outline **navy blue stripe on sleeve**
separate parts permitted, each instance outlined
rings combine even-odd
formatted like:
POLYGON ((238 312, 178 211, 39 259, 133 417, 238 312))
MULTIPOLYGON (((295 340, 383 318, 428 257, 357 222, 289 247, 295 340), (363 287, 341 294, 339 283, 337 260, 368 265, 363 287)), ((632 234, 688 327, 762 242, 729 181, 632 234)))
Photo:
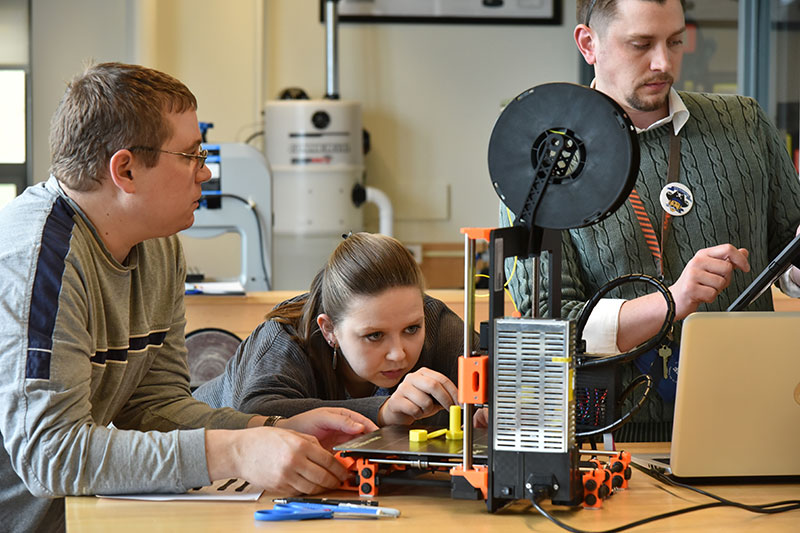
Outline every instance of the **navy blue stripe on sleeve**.
POLYGON ((138 337, 133 337, 129 339, 129 348, 121 348, 98 351, 91 358, 92 363, 103 365, 108 361, 119 362, 123 362, 127 361, 129 351, 142 351, 149 347, 159 347, 163 345, 167 331, 151 332, 147 335, 138 337))
POLYGON ((96 352, 90 359, 92 363, 104 365, 109 360, 116 362, 127 362, 128 348, 123 348, 121 349, 110 349, 96 352))
POLYGON ((165 331, 161 331, 159 332, 153 332, 146 336, 138 337, 134 337, 130 339, 130 351, 139 351, 144 349, 148 346, 161 346, 165 339, 167 332, 165 331))
POLYGON ((28 328, 28 350, 26 364, 26 379, 50 379, 50 361, 56 317, 58 313, 58 302, 65 265, 65 258, 69 250, 75 212, 63 198, 58 198, 45 222, 33 285, 28 328))

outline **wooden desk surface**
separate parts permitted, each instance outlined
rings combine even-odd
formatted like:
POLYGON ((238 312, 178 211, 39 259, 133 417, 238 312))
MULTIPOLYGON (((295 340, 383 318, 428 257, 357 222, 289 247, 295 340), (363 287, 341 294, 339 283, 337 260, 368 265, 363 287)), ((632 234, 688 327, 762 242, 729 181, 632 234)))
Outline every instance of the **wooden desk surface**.
POLYGON ((772 290, 774 310, 779 312, 788 311, 800 311, 800 299, 796 298, 791 298, 782 293, 776 286, 772 286, 772 290))
MULTIPOLYGON (((68 531, 126 533, 241 531, 266 531, 318 532, 323 526, 326 531, 354 533, 395 531, 406 533, 438 532, 481 533, 493 531, 508 533, 533 531, 556 532, 565 531, 541 516, 524 501, 517 502, 508 510, 495 514, 488 513, 484 501, 451 500, 448 490, 442 488, 393 485, 382 488, 378 498, 382 506, 401 509, 402 517, 395 519, 365 520, 313 520, 301 522, 256 522, 253 517, 254 510, 272 507, 272 498, 282 495, 262 495, 258 502, 146 502, 104 499, 92 497, 70 497, 65 501, 68 531)), ((705 503, 711 500, 685 489, 667 487, 634 469, 629 489, 615 494, 599 510, 574 510, 546 505, 561 520, 574 527, 590 530, 608 529, 657 514, 705 503)), ((800 511, 769 515, 759 515, 732 508, 714 508, 673 517, 632 529, 638 532, 680 531, 685 532, 797 532, 800 528, 800 511)), ((747 485, 736 484, 701 487, 718 495, 743 503, 759 504, 800 498, 800 483, 747 485)), ((640 444, 630 446, 627 450, 646 451, 666 448, 666 444, 640 444)), ((353 498, 353 493, 337 492, 327 496, 353 498)))

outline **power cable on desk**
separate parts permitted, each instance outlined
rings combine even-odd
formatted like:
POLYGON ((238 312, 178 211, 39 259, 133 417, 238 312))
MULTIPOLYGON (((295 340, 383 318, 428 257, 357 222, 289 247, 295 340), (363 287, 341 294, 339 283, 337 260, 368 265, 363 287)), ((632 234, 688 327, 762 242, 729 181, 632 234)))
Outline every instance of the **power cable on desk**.
POLYGON ((649 523, 679 515, 711 508, 722 507, 732 507, 760 514, 775 514, 800 509, 800 500, 787 500, 759 505, 747 505, 720 497, 701 489, 677 482, 654 469, 644 468, 634 463, 630 463, 634 467, 657 480, 670 485, 691 490, 718 501, 675 510, 645 518, 607 530, 584 530, 573 527, 561 521, 539 505, 539 501, 547 495, 539 494, 531 500, 534 508, 543 516, 563 529, 572 533, 616 533, 649 523))
POLYGON ((747 505, 724 498, 699 488, 686 484, 678 482, 654 468, 646 468, 632 462, 634 467, 646 474, 661 482, 672 486, 686 489, 715 500, 725 505, 739 508, 756 513, 773 514, 796 509, 800 509, 800 500, 790 500, 762 505, 747 505), (768 508, 780 505, 787 507, 783 509, 777 510, 768 508))
POLYGON ((264 248, 264 244, 261 224, 262 220, 255 203, 242 197, 241 196, 229 193, 222 193, 216 196, 223 198, 230 198, 235 199, 246 204, 251 211, 255 215, 258 236, 261 264, 265 281, 268 289, 272 287, 266 264, 265 257, 266 252, 264 248))

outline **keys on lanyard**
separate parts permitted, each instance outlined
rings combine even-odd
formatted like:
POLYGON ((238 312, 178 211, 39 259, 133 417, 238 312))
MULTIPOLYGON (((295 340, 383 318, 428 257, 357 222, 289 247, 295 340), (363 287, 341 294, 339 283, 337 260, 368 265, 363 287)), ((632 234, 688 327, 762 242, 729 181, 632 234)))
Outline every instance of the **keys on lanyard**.
POLYGON ((663 364, 663 379, 666 380, 669 378, 669 360, 673 353, 671 345, 673 338, 673 328, 670 329, 665 338, 665 343, 660 346, 657 350, 658 357, 661 357, 663 364))
POLYGON ((668 361, 672 354, 672 349, 667 345, 662 345, 658 350, 658 355, 662 358, 663 364, 663 378, 667 379, 669 375, 668 361))

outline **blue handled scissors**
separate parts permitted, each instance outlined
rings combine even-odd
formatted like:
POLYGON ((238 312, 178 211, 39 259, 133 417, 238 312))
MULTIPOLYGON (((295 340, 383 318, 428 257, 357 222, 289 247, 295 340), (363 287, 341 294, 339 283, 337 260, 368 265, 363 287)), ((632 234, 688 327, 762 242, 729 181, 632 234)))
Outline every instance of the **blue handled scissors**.
POLYGON ((293 520, 324 519, 333 518, 334 514, 333 510, 329 508, 317 509, 310 508, 299 505, 289 504, 276 504, 272 509, 256 510, 254 516, 255 520, 264 521, 286 521, 293 520))

